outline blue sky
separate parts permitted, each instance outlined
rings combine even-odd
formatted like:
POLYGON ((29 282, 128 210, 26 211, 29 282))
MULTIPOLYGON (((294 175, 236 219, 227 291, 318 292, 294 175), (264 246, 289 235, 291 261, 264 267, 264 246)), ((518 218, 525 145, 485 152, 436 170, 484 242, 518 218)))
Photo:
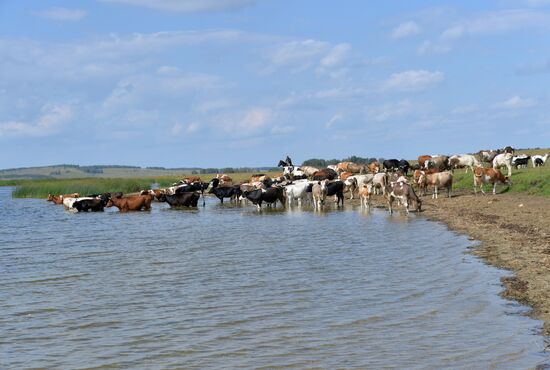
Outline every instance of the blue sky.
POLYGON ((522 147, 550 147, 550 0, 488 1, 407 1, 203 0, 0 1, 0 168, 68 163, 179 167, 190 166, 209 167, 274 165, 289 153, 296 163, 311 157, 340 158, 347 156, 414 158, 420 154, 453 154, 507 146, 522 147))

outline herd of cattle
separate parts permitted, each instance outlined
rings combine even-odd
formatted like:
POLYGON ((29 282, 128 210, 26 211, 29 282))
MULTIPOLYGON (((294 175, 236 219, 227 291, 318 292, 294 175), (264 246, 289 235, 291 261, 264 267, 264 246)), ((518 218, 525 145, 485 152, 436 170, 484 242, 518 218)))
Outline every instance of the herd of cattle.
POLYGON ((484 195, 483 184, 492 184, 495 195, 497 184, 511 184, 509 179, 513 168, 527 166, 530 159, 534 167, 544 166, 549 154, 530 156, 526 155, 514 156, 514 148, 508 147, 501 150, 482 150, 475 155, 469 154, 448 156, 442 155, 421 155, 413 166, 406 160, 391 159, 367 164, 343 162, 323 168, 308 166, 294 166, 289 158, 280 161, 278 166, 283 168, 283 173, 275 177, 262 174, 253 175, 246 183, 235 184, 228 175, 219 175, 208 182, 204 182, 197 176, 184 178, 170 187, 162 189, 143 190, 137 195, 124 195, 120 192, 88 195, 83 197, 76 193, 61 195, 49 195, 47 200, 57 204, 63 204, 65 209, 77 212, 103 211, 105 207, 116 207, 122 212, 145 210, 150 210, 153 201, 166 202, 172 207, 197 207, 201 196, 204 204, 204 193, 215 195, 223 204, 225 198, 235 202, 242 201, 251 202, 261 210, 262 204, 275 205, 278 200, 284 206, 297 202, 300 206, 305 201, 311 201, 316 210, 324 206, 327 197, 334 196, 335 203, 339 206, 344 204, 344 193, 349 192, 350 200, 359 195, 361 207, 371 208, 374 195, 382 195, 387 202, 391 214, 395 199, 405 207, 407 214, 411 205, 415 204, 417 212, 421 210, 422 202, 412 186, 416 187, 420 195, 426 195, 427 189, 432 187, 432 198, 437 198, 441 189, 450 197, 453 183, 453 169, 464 168, 473 172, 474 192, 479 188, 484 195), (501 167, 507 167, 507 177, 500 172, 501 167), (407 176, 413 171, 411 179, 407 176))

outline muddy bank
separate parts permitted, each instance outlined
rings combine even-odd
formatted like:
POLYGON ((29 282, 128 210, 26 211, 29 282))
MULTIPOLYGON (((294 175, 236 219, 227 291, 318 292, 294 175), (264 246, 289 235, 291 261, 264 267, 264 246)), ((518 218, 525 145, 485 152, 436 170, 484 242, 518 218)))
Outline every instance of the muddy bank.
MULTIPOLYGON (((423 210, 422 215, 430 219, 444 222, 453 230, 467 235, 483 243, 472 252, 495 266, 513 271, 514 277, 501 279, 505 288, 502 294, 505 297, 514 299, 533 308, 533 315, 544 321, 544 335, 550 335, 550 198, 518 194, 501 194, 476 197, 472 194, 458 194, 450 198, 441 198, 435 201, 427 197, 423 197, 423 210)), ((381 205, 380 198, 377 205, 381 205)))

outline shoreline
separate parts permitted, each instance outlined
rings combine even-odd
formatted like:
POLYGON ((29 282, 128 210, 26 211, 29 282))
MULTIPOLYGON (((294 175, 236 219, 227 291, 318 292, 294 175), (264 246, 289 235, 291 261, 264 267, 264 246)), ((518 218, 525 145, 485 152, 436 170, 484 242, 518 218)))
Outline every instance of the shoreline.
POLYGON ((511 271, 513 276, 501 278, 504 290, 500 293, 502 297, 515 300, 531 308, 530 315, 544 322, 542 334, 550 336, 550 198, 514 193, 498 194, 494 196, 490 195, 456 194, 450 198, 440 198, 436 200, 427 197, 423 198, 423 211, 420 215, 430 220, 442 222, 452 231, 467 235, 471 239, 479 240, 481 244, 470 251, 490 265, 511 271))

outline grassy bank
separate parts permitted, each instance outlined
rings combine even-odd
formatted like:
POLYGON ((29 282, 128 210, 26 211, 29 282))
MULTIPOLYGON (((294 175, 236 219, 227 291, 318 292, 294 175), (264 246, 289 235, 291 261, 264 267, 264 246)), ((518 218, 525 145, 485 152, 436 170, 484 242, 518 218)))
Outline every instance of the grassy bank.
MULTIPOLYGON (((15 186, 12 196, 18 198, 45 198, 49 194, 66 194, 76 192, 84 195, 120 191, 124 193, 131 193, 146 189, 150 189, 154 183, 161 187, 165 187, 179 180, 181 176, 166 176, 164 177, 126 178, 96 178, 68 179, 6 180, 0 181, 0 186, 15 186)), ((251 173, 235 173, 230 175, 235 182, 239 182, 244 181, 250 178, 251 173)), ((205 175, 201 175, 202 181, 208 181, 216 175, 214 174, 209 174, 205 175)), ((276 173, 267 173, 271 175, 276 173)))

